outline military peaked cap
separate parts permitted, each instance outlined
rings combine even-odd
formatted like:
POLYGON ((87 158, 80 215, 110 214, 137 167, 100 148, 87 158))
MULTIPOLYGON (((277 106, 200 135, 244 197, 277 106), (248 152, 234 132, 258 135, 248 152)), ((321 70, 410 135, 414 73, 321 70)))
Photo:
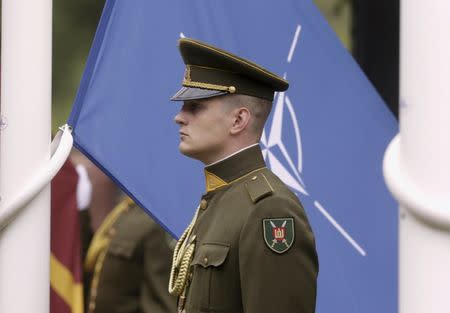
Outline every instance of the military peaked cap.
POLYGON ((182 87, 171 99, 175 101, 182 101, 186 100, 208 98, 220 95, 229 94, 242 94, 270 100, 272 102, 275 91, 286 91, 289 85, 286 80, 272 73, 260 66, 248 60, 242 58, 223 50, 197 40, 186 38, 179 39, 179 47, 181 55, 186 66, 182 87))

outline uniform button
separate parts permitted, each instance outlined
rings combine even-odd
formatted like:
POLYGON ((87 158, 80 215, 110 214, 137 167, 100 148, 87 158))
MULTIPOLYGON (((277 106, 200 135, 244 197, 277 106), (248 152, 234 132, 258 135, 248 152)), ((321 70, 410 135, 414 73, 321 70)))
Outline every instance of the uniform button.
POLYGON ((89 305, 89 310, 90 312, 94 311, 95 307, 95 302, 90 302, 89 305))
POLYGON ((109 236, 114 236, 116 233, 116 229, 114 228, 110 228, 108 232, 109 236))
POLYGON ((257 176, 253 176, 252 179, 253 181, 257 179, 257 176))
POLYGON ((208 263, 208 258, 206 257, 202 260, 204 261, 204 265, 207 265, 208 263))
POLYGON ((205 210, 207 206, 207 200, 203 199, 202 199, 200 203, 200 208, 203 210, 205 210))

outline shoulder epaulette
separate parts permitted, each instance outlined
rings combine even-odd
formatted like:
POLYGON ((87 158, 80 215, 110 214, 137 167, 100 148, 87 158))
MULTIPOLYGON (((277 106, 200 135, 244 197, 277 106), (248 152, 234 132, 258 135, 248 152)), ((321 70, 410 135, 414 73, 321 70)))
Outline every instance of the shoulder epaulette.
POLYGON ((264 198, 272 194, 274 191, 272 187, 266 177, 265 177, 263 173, 257 173, 251 177, 250 180, 245 183, 246 188, 253 203, 255 203, 264 198))

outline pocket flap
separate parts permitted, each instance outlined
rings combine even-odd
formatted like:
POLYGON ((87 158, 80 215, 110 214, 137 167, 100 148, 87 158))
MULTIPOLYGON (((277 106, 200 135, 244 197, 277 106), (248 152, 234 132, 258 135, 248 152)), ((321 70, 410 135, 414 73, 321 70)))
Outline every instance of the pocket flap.
POLYGON ((225 244, 211 243, 205 243, 196 248, 194 257, 191 265, 200 265, 205 268, 211 266, 217 267, 223 264, 227 257, 229 250, 229 246, 225 244))
POLYGON ((118 256, 126 258, 131 258, 135 249, 135 247, 137 244, 137 242, 121 240, 113 240, 110 244, 108 249, 108 253, 118 256))

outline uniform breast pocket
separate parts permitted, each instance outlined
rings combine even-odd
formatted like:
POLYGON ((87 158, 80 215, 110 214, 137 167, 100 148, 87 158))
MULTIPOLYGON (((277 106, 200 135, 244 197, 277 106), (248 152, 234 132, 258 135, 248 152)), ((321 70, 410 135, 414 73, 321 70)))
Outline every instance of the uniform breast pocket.
POLYGON ((220 285, 220 277, 226 275, 227 259, 229 252, 229 245, 218 243, 205 243, 197 247, 195 253, 192 263, 193 269, 193 276, 188 297, 190 301, 188 305, 204 312, 217 311, 223 310, 226 305, 225 294, 223 297, 219 295, 226 290, 217 290, 220 285))

